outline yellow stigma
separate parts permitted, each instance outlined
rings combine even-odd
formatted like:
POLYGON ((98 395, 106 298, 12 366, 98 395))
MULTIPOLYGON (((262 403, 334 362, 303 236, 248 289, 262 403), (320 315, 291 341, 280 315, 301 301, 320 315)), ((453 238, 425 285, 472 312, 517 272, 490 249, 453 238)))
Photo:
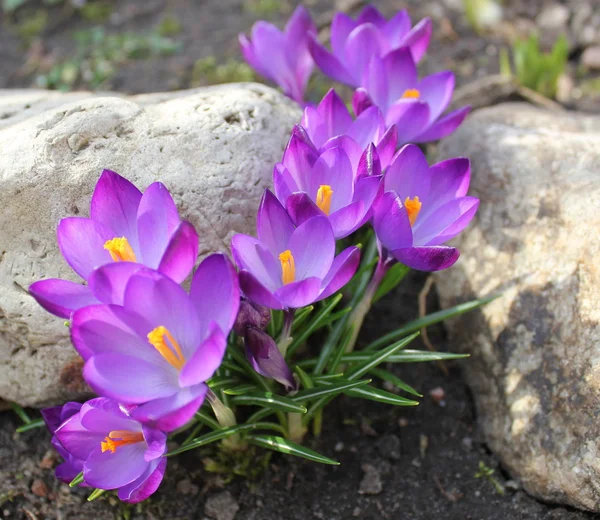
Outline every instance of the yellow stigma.
POLYGON ((325 215, 329 215, 331 204, 331 199, 334 192, 329 185, 320 185, 320 188, 318 190, 316 200, 317 205, 325 215))
POLYGON ((108 250, 111 256, 114 261, 119 261, 136 262, 136 258, 135 254, 128 241, 124 236, 120 238, 116 238, 106 241, 104 245, 104 249, 108 250))
POLYGON ((115 431, 111 431, 104 441, 101 441, 101 451, 103 452, 110 451, 111 453, 115 453, 117 448, 121 446, 137 443, 143 441, 144 439, 142 432, 133 432, 125 430, 117 430, 115 431))
POLYGON ((295 281, 295 265, 294 258, 290 250, 286 250, 279 255, 279 259, 281 263, 282 271, 282 281, 284 285, 286 285, 295 281))
POLYGON ((161 355, 169 363, 178 370, 182 368, 186 361, 179 345, 167 328, 163 326, 158 326, 150 332, 147 336, 149 342, 161 355))
POLYGON ((418 99, 420 98, 420 91, 416 89, 409 89, 405 90, 401 98, 405 98, 418 99))
POLYGON ((406 197, 404 204, 408 215, 411 226, 414 225, 415 222, 421 209, 422 204, 420 201, 418 196, 415 196, 413 199, 406 197))

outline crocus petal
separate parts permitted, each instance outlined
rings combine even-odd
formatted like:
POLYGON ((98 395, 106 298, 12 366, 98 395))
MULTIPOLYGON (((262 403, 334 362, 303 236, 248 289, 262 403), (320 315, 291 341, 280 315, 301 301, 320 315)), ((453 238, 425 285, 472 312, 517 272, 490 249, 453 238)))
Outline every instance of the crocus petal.
POLYGON ((248 327, 245 333, 246 355, 248 360, 256 372, 266 377, 274 379, 286 387, 287 390, 295 389, 297 385, 294 379, 291 371, 285 361, 274 340, 267 334, 261 330, 254 327, 248 327))
POLYGON ((167 462, 167 458, 163 458, 148 465, 147 469, 142 474, 139 478, 119 489, 118 496, 121 501, 133 504, 137 503, 146 499, 156 491, 162 482, 166 468, 167 462))
POLYGON ((389 20, 383 29, 383 33, 388 43, 390 49, 394 49, 401 46, 404 37, 408 34, 411 29, 411 23, 410 16, 405 8, 397 13, 393 18, 389 20))
POLYGON ((380 176, 382 171, 380 160, 375 146, 372 143, 367 146, 360 159, 356 174, 356 178, 359 179, 363 177, 374 176, 380 176))
POLYGON ((439 119, 426 130, 414 137, 412 141, 416 143, 422 143, 434 141, 444 138, 454 132, 463 121, 471 110, 471 106, 467 106, 447 114, 439 119))
POLYGON ((284 305, 287 308, 300 308, 315 302, 319 294, 321 283, 321 279, 314 277, 310 277, 299 281, 293 282, 284 286, 277 290, 276 295, 284 305))
POLYGON ((386 192, 380 199, 374 208, 373 219, 373 224, 378 240, 388 249, 394 249, 411 247, 413 242, 412 234, 412 230, 407 212, 400 199, 395 192, 386 192))
POLYGON ((128 484, 135 480, 143 474, 147 468, 148 464, 144 459, 144 452, 147 445, 143 442, 133 443, 135 444, 124 445, 116 449, 114 453, 108 450, 104 452, 101 451, 100 444, 89 456, 84 464, 84 479, 87 484, 93 487, 110 490, 119 488, 128 484))
MULTIPOLYGON (((389 84, 388 99, 388 103, 390 104, 401 98, 406 90, 417 87, 417 78, 418 74, 416 65, 409 48, 402 47, 387 54, 383 59, 384 74, 389 84)), ((367 88, 370 94, 370 90, 367 88)))
POLYGON ((182 221, 175 230, 159 263, 158 270, 176 282, 180 283, 184 281, 192 270, 197 259, 199 246, 197 233, 193 225, 186 221, 182 221))
POLYGON ((284 88, 287 87, 286 80, 289 74, 289 70, 285 53, 285 38, 282 32, 273 25, 263 21, 259 21, 253 25, 252 32, 252 44, 255 56, 260 60, 265 77, 273 81, 284 88))
POLYGON ((62 424, 55 434, 59 442, 68 453, 77 458, 85 461, 93 449, 99 448, 101 443, 106 435, 106 432, 92 432, 84 428, 81 424, 79 414, 73 416, 62 424))
POLYGON ((362 223, 365 223, 367 219, 371 217, 373 205, 377 203, 378 198, 383 194, 383 180, 382 176, 371 176, 367 177, 363 177, 356 182, 355 189, 355 200, 364 203, 365 219, 362 223))
POLYGON ((251 42, 245 34, 241 33, 238 35, 238 39, 240 46, 241 51, 245 61, 261 75, 268 79, 269 76, 267 72, 258 56, 255 54, 253 46, 251 42))
POLYGON ((200 318, 201 324, 206 324, 203 328, 207 331, 209 322, 213 319, 224 333, 229 333, 236 319, 239 307, 240 293, 237 274, 230 260, 223 254, 213 254, 204 259, 196 271, 192 280, 190 291, 190 297, 200 318))
MULTIPOLYGON (((281 268, 280 264, 272 254, 256 239, 247 235, 237 234, 232 239, 232 256, 239 269, 251 272, 262 285, 272 291, 281 285, 281 268)), ((280 251, 283 252, 287 247, 287 243, 285 248, 280 251)))
POLYGON ((362 10, 357 19, 357 24, 372 24, 379 28, 383 28, 387 22, 384 16, 373 5, 369 4, 362 10))
POLYGON ((345 47, 346 64, 357 84, 361 82, 372 58, 380 56, 381 51, 384 46, 380 33, 377 27, 371 23, 359 25, 349 34, 345 47))
POLYGON ((294 225, 290 217, 283 206, 271 191, 265 190, 257 215, 257 234, 258 240, 268 248, 272 254, 277 255, 287 249, 287 244, 291 235, 294 230, 294 225))
POLYGON ((299 226, 292 235, 288 244, 288 247, 291 251, 295 261, 295 280, 301 280, 311 277, 315 277, 322 279, 327 273, 333 260, 335 252, 335 239, 331 225, 326 217, 318 216, 310 219, 299 226))
POLYGON ((312 37, 309 43, 309 48, 315 62, 321 71, 335 81, 355 87, 359 84, 353 77, 342 62, 333 54, 327 50, 324 46, 319 43, 315 37, 312 37))
POLYGON ((29 292, 44 309, 60 318, 69 319, 72 313, 79 308, 98 303, 98 301, 88 286, 61 279, 47 279, 33 283, 29 288, 29 292))
POLYGON ((417 24, 410 31, 402 40, 401 45, 410 48, 414 61, 419 62, 427 50, 431 39, 432 29, 432 23, 429 18, 425 18, 417 24))
POLYGON ((334 235, 336 239, 340 239, 349 235, 364 224, 366 212, 365 205, 362 201, 355 201, 333 213, 329 216, 329 220, 333 229, 334 235))
POLYGON ((352 123, 352 117, 348 111, 345 104, 338 94, 336 93, 334 89, 330 89, 319 104, 318 109, 320 114, 322 115, 327 135, 331 137, 338 135, 344 134, 348 128, 352 123))
POLYGON ((432 184, 430 192, 430 197, 439 205, 455 198, 463 197, 467 194, 470 182, 470 162, 468 158, 453 158, 441 162, 431 166, 430 171, 432 179, 432 184))
POLYGON ((127 237, 132 247, 137 250, 137 230, 136 217, 139 204, 143 194, 129 181, 115 172, 108 170, 103 170, 92 195, 90 213, 92 219, 114 232, 114 236, 127 237))
POLYGON ((325 299, 336 292, 349 282, 354 275, 360 262, 360 250, 356 247, 352 246, 344 250, 335 258, 327 275, 322 282, 322 290, 319 296, 319 300, 325 299))
POLYGON ((93 269, 113 261, 108 251, 104 249, 104 244, 117 236, 113 231, 99 223, 87 218, 71 217, 60 220, 57 230, 58 244, 62 254, 67 262, 82 278, 87 279, 93 269))
POLYGON ((96 269, 92 272, 88 280, 89 289, 100 302, 108 304, 123 305, 125 289, 127 283, 132 275, 145 267, 142 264, 130 262, 115 262, 96 269))
POLYGON ((414 136, 421 134, 428 124, 429 118, 429 108, 426 103, 416 100, 410 100, 402 99, 393 105, 387 113, 386 120, 388 124, 395 124, 398 130, 399 144, 408 142, 414 140, 414 136))
POLYGON ((141 432, 141 425, 129 417, 115 400, 104 398, 97 398, 86 402, 82 406, 80 414, 81 425, 89 431, 101 433, 113 430, 126 430, 136 432, 141 432))
POLYGON ((291 194, 299 189, 295 181, 286 167, 281 162, 275 165, 273 173, 273 184, 275 195, 282 204, 285 204, 285 202, 291 194))
POLYGON ((373 106, 362 112, 350 126, 347 131, 347 135, 357 142, 360 147, 364 149, 371 143, 377 144, 377 142, 385 132, 385 124, 381 112, 378 108, 373 106))
MULTIPOLYGON (((84 461, 70 457, 69 461, 66 461, 58 465, 55 470, 55 475, 57 479, 64 483, 70 483, 79 473, 83 471, 84 461)), ((79 485, 84 486, 84 483, 79 485)))
POLYGON ((318 157, 318 153, 305 130, 300 125, 295 125, 283 155, 282 163, 287 169, 292 178, 293 178, 298 190, 302 191, 306 191, 308 186, 308 175, 318 157))
POLYGON ((81 408, 81 404, 76 402, 68 402, 61 406, 46 408, 41 410, 42 417, 47 427, 52 434, 59 428, 61 424, 74 415, 79 412, 81 408))
POLYGON ((442 270, 451 267, 457 260, 459 256, 459 252, 456 248, 445 246, 427 246, 425 247, 412 247, 394 250, 390 251, 395 259, 409 267, 417 270, 430 272, 442 270))
POLYGON ((333 16, 331 27, 331 44, 333 52, 336 55, 342 57, 344 56, 345 43, 350 33, 356 28, 357 24, 353 19, 344 13, 338 12, 333 16))
POLYGON ((273 309, 282 309, 283 305, 279 299, 275 296, 273 292, 268 289, 257 280, 252 273, 245 271, 241 271, 239 274, 240 287, 245 295, 251 300, 260 305, 273 309))
POLYGON ((217 324, 213 322, 210 327, 208 336, 198 347, 182 368, 179 375, 179 384, 183 387, 189 387, 204 382, 210 378, 219 367, 223 359, 227 345, 227 338, 217 324))
POLYGON ((440 207, 430 215, 428 219, 419 224, 413 228, 415 244, 424 245, 439 245, 453 238, 465 228, 472 219, 476 212, 479 204, 479 199, 472 197, 463 197, 458 199, 452 200, 440 207))
POLYGON ((150 401, 141 405, 132 411, 132 417, 144 423, 163 431, 170 432, 184 425, 191 420, 202 404, 204 400, 208 387, 203 383, 181 389, 176 393, 170 396, 150 401))
POLYGON ((418 196, 421 202, 427 207, 431 183, 431 176, 429 166, 424 153, 416 145, 408 144, 403 147, 397 154, 385 175, 385 191, 394 191, 399 195, 404 198, 408 197, 412 198, 418 196))
POLYGON ((180 222, 178 212, 174 202, 167 188, 161 182, 155 182, 148 187, 144 193, 140 202, 137 215, 138 232, 140 248, 143 263, 148 266, 157 269, 172 236, 180 222))
POLYGON ((103 353, 91 357, 84 366, 83 375, 84 379, 97 394, 104 395, 123 402, 132 404, 143 403, 154 399, 158 399, 172 395, 179 389, 176 370, 164 360, 163 366, 153 364, 136 357, 115 353, 103 353))
POLYGON ((287 200, 286 208, 289 214, 296 225, 300 225, 310 218, 317 216, 322 216, 323 212, 318 208, 314 201, 310 198, 308 194, 304 192, 298 192, 292 194, 287 200))
POLYGON ((420 98, 426 102, 430 108, 430 117, 432 122, 438 119, 438 118, 448 106, 451 100, 454 91, 455 81, 455 77, 453 71, 443 71, 426 77, 418 83, 417 89, 420 93, 420 98))
POLYGON ((353 193, 353 182, 354 176, 352 164, 346 152, 340 147, 335 147, 330 149, 325 150, 316 162, 313 169, 309 193, 312 199, 316 200, 318 191, 322 185, 329 185, 333 192, 330 211, 334 212, 347 205, 352 201, 353 193))
POLYGON ((396 125, 391 125, 386 131, 382 138, 377 144, 377 151, 381 164, 382 169, 386 169, 391 162, 395 153, 398 141, 398 130, 396 125))
POLYGON ((167 436, 164 432, 154 428, 143 425, 142 430, 147 446, 144 457, 147 462, 159 458, 165 453, 167 448, 166 444, 167 440, 167 436))
MULTIPOLYGON (((373 104, 379 108, 384 113, 386 113, 390 105, 395 99, 390 94, 390 88, 394 86, 389 84, 393 78, 387 73, 384 61, 379 55, 373 55, 363 73, 360 85, 364 88, 373 104)), ((359 98, 353 100, 353 105, 356 115, 362 114, 362 107, 357 106, 359 98)), ((360 95, 356 90, 355 97, 360 95)), ((406 54, 410 54, 410 51, 405 51, 406 54)))
MULTIPOLYGON (((342 150, 347 156, 349 160, 353 171, 357 170, 363 151, 359 144, 347 135, 341 135, 329 139, 320 149, 321 156, 328 150, 338 148, 342 150)), ((314 171, 312 175, 313 185, 314 183, 314 171)))
MULTIPOLYGON (((366 90, 362 87, 356 89, 353 95, 352 102, 354 112, 358 117, 363 112, 374 105, 373 101, 366 90)), ((387 99, 387 94, 383 97, 387 99)))

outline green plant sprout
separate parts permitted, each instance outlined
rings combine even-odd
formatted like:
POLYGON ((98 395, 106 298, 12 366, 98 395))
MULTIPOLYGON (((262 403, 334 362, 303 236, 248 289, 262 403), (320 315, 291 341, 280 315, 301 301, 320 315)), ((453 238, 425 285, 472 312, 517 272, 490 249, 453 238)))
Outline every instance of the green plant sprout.
POLYGON ((474 477, 478 479, 480 478, 484 478, 490 482, 494 487, 496 491, 499 495, 504 495, 505 491, 504 487, 493 475, 495 470, 489 467, 482 461, 479 462, 478 470, 475 474, 474 477))

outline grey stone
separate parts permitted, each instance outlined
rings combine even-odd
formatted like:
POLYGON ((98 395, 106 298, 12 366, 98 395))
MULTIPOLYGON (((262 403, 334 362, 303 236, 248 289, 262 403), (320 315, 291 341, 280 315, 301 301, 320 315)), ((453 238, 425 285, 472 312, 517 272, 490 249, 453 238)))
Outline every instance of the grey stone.
POLYGON ((380 472, 373 464, 363 464, 362 469, 365 473, 359 487, 359 494, 377 495, 383 491, 383 484, 380 472))
POLYGON ((69 342, 68 331, 61 320, 45 312, 26 292, 32 281, 52 277, 78 280, 59 254, 54 230, 60 218, 73 215, 88 216, 90 195, 103 168, 109 168, 128 178, 141 189, 158 180, 164 182, 173 195, 182 215, 195 225, 199 233, 201 256, 217 250, 228 250, 230 238, 236 232, 253 233, 258 202, 264 188, 270 185, 273 165, 279 160, 293 125, 300 117, 299 108, 275 91, 259 84, 237 84, 177 92, 126 97, 117 95, 82 93, 65 94, 40 91, 0 91, 0 284, 0 397, 27 406, 41 406, 80 396, 85 389, 80 376, 81 362, 69 342))
POLYGON ((600 422, 598 418, 600 399, 600 244, 600 118, 574 113, 552 113, 523 104, 504 104, 476 112, 440 148, 441 159, 464 154, 472 159, 471 194, 481 198, 481 206, 473 224, 456 241, 462 256, 455 267, 436 276, 443 307, 495 293, 502 296, 485 307, 448 322, 452 349, 471 352, 471 358, 461 363, 474 395, 479 419, 487 443, 514 477, 519 479, 528 493, 548 501, 600 512, 600 422))
POLYGON ((581 56, 581 62, 586 68, 590 69, 599 70, 600 68, 600 46, 596 45, 597 46, 592 46, 585 49, 581 56))
POLYGON ((216 520, 234 520, 236 515, 239 510, 239 505, 231 493, 224 491, 209 497, 206 502, 205 507, 205 514, 216 520))

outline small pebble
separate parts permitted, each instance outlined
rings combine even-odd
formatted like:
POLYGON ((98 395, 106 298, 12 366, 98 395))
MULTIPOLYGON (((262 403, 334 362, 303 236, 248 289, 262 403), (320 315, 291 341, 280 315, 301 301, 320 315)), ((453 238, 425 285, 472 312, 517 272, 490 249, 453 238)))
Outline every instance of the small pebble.
POLYGON ((39 497, 47 497, 49 493, 49 491, 47 486, 43 480, 39 479, 35 479, 32 484, 31 489, 32 493, 39 497))
POLYGON ((334 447, 334 451, 339 453, 339 452, 343 451, 344 447, 344 443, 340 441, 341 442, 337 442, 334 447))
POLYGON ((358 494, 376 495, 381 493, 383 489, 383 485, 380 473, 375 466, 368 464, 364 464, 361 466, 365 474, 360 484, 358 494))
POLYGON ((398 423, 400 427, 405 427, 409 425, 409 421, 405 418, 403 417, 399 419, 398 423))
POLYGON ((233 496, 229 492, 225 491, 211 496, 207 500, 205 506, 205 514, 216 520, 234 520, 235 517, 239 509, 239 505, 233 496))
POLYGON ((443 406, 445 405, 440 404, 444 401, 445 395, 445 390, 441 387, 437 387, 431 390, 430 390, 429 394, 433 401, 437 403, 438 405, 443 406))
POLYGON ((473 443, 473 439, 470 437, 465 437, 462 439, 462 443, 464 447, 470 450, 472 447, 473 443))
POLYGON ((600 70, 600 46, 592 46, 585 49, 581 56, 581 62, 586 68, 594 70, 600 70))
POLYGON ((399 460, 401 457, 401 453, 400 446, 401 448, 400 439, 395 435, 386 435, 381 437, 377 443, 377 447, 380 453, 383 457, 387 457, 393 460, 399 460))
POLYGON ((536 19, 536 24, 541 28, 547 30, 560 29, 567 25, 570 15, 569 8, 563 5, 557 4, 550 4, 543 8, 539 13, 536 19))
POLYGON ((199 493, 199 487, 191 482, 192 481, 188 479, 184 479, 177 483, 177 491, 182 494, 187 495, 191 495, 199 493))

